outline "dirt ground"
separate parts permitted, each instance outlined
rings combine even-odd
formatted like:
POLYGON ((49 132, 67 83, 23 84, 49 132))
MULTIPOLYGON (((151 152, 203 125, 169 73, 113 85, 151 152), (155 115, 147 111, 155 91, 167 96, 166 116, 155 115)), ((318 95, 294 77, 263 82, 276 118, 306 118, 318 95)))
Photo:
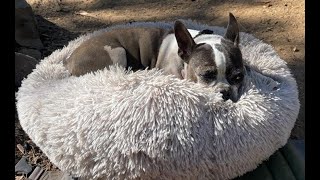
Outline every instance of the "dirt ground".
MULTIPOLYGON (((148 0, 140 0, 136 1, 122 0, 117 1, 105 0, 80 1, 84 3, 72 3, 75 1, 70 0, 54 1, 57 3, 40 4, 39 1, 27 0, 34 10, 38 23, 41 39, 45 47, 42 57, 50 55, 55 50, 61 48, 71 40, 82 34, 117 24, 139 21, 173 21, 177 19, 191 19, 206 24, 226 27, 228 20, 228 13, 231 12, 235 15, 240 25, 240 30, 254 35, 258 38, 272 45, 278 53, 282 59, 286 61, 298 83, 299 93, 299 97, 301 104, 300 112, 295 126, 290 137, 297 139, 304 139, 305 135, 305 108, 304 104, 305 80, 305 2, 300 0, 274 0, 270 1, 254 0, 220 0, 216 1, 204 0, 168 0, 164 1, 148 0)), ((22 130, 16 127, 18 143, 22 143, 27 137, 23 134, 22 130)), ((56 169, 53 166, 46 169, 56 169)))

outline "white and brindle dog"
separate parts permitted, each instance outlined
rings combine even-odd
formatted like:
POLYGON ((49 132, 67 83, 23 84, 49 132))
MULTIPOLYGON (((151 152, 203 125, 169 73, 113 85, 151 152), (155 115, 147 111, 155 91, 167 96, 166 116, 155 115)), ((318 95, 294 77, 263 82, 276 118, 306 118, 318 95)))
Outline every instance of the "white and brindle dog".
POLYGON ((157 28, 149 28, 135 27, 119 29, 103 33, 84 42, 64 61, 64 64, 72 75, 78 76, 107 67, 110 65, 117 64, 126 68, 131 67, 132 70, 151 68, 156 68, 163 69, 165 73, 172 74, 181 79, 188 79, 194 82, 213 86, 221 93, 224 100, 230 99, 235 102, 239 99, 239 89, 242 85, 245 73, 241 52, 239 48, 239 30, 237 22, 233 15, 229 12, 229 20, 226 32, 224 36, 216 35, 210 30, 199 31, 195 30, 187 29, 181 21, 176 21, 172 30, 157 28))

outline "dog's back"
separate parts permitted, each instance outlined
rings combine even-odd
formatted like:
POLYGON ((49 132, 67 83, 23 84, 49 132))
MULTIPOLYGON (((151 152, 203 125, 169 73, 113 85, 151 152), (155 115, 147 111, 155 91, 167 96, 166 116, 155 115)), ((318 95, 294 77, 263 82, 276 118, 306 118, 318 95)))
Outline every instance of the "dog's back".
POLYGON ((124 67, 130 67, 134 70, 147 68, 154 68, 157 60, 158 52, 160 46, 164 36, 168 33, 168 31, 160 28, 123 28, 125 29, 120 29, 109 31, 97 36, 91 38, 83 43, 77 48, 74 51, 64 62, 64 64, 72 75, 78 76, 101 69, 113 64, 118 64, 124 67))

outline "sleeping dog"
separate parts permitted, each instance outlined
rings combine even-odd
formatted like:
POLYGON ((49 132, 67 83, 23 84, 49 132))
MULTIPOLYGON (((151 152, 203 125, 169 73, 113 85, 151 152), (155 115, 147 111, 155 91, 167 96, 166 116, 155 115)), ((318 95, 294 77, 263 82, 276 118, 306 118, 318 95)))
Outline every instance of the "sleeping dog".
POLYGON ((208 30, 199 31, 195 30, 187 29, 181 21, 176 21, 173 30, 169 30, 160 28, 149 28, 135 27, 119 29, 103 33, 84 42, 77 48, 73 52, 63 63, 71 74, 71 75, 78 76, 107 67, 110 65, 117 64, 126 68, 130 67, 133 70, 149 68, 157 68, 162 69, 167 74, 172 74, 181 79, 188 79, 194 82, 204 84, 213 87, 221 93, 224 100, 230 99, 235 102, 239 97, 239 89, 242 85, 245 73, 241 52, 239 48, 239 30, 236 18, 229 12, 229 20, 226 32, 224 36, 214 35, 212 31, 208 30))

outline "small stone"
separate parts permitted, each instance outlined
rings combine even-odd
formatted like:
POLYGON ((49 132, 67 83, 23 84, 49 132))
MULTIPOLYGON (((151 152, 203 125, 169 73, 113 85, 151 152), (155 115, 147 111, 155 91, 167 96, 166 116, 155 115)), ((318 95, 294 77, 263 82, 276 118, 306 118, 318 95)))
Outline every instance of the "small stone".
POLYGON ((28 174, 29 173, 32 171, 32 166, 28 164, 25 157, 22 157, 19 162, 15 165, 15 172, 18 173, 28 174))
POLYGON ((298 52, 299 50, 299 48, 298 50, 295 46, 293 49, 293 52, 298 52))
POLYGON ((23 147, 24 147, 25 150, 28 151, 32 148, 31 147, 28 142, 25 142, 23 147))

